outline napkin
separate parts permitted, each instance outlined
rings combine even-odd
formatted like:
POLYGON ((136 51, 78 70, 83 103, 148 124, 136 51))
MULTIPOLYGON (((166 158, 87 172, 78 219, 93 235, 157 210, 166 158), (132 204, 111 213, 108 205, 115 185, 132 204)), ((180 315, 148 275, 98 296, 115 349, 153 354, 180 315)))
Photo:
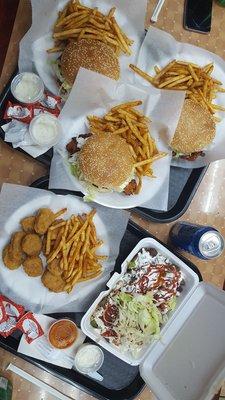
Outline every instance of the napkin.
MULTIPOLYGON (((55 148, 54 155, 51 165, 49 187, 54 188, 77 190, 83 189, 80 182, 72 176, 65 162, 67 157, 66 146, 70 139, 78 134, 87 132, 87 115, 103 115, 113 106, 127 101, 138 100, 142 100, 143 104, 139 109, 147 116, 151 118, 150 129, 151 136, 155 139, 157 147, 160 151, 170 152, 166 143, 169 137, 174 134, 180 115, 184 99, 184 94, 176 91, 167 91, 159 90, 153 87, 147 89, 139 86, 121 82, 117 82, 92 71, 86 70, 81 68, 69 97, 62 110, 59 118, 64 130, 63 138, 55 148)), ((170 166, 170 154, 169 155, 153 163, 153 171, 156 178, 144 178, 143 187, 139 195, 129 196, 123 196, 119 194, 111 194, 114 198, 114 202, 117 206, 120 205, 124 208, 136 206, 137 201, 141 204, 148 208, 160 210, 167 210, 170 166)))
MULTIPOLYGON (((52 324, 57 321, 57 320, 48 316, 40 314, 34 314, 34 316, 40 324, 42 328, 45 333, 45 335, 33 341, 29 345, 25 338, 25 334, 22 335, 17 351, 20 353, 58 366, 69 369, 72 369, 73 365, 73 362, 66 361, 62 359, 58 358, 53 360, 49 357, 45 357, 38 349, 38 342, 49 344, 47 337, 47 334, 52 324)), ((84 341, 86 337, 84 333, 78 328, 78 336, 74 344, 70 348, 60 350, 63 358, 63 353, 74 358, 77 351, 79 347, 84 341)))
POLYGON ((1 127, 5 133, 5 142, 9 142, 12 143, 13 148, 20 148, 30 155, 35 158, 48 151, 51 147, 47 146, 40 146, 35 144, 32 139, 29 133, 29 125, 25 123, 16 120, 12 120, 12 121, 6 124, 1 126, 1 127))
POLYGON ((7 184, 3 184, 0 196, 0 252, 9 241, 12 233, 21 229, 20 224, 21 219, 33 214, 41 207, 49 207, 55 212, 62 208, 67 207, 68 211, 65 215, 66 220, 72 214, 80 214, 91 211, 91 207, 96 209, 96 214, 94 218, 98 237, 103 240, 103 245, 99 250, 99 254, 103 254, 108 255, 108 259, 102 263, 103 267, 103 271, 101 275, 95 279, 77 284, 71 293, 53 293, 43 286, 40 277, 35 278, 31 278, 25 274, 22 267, 16 270, 12 271, 4 266, 2 259, 0 261, 0 293, 4 294, 19 304, 36 313, 41 313, 45 314, 55 312, 84 312, 96 297, 100 291, 104 290, 106 282, 109 280, 110 274, 114 268, 115 262, 119 252, 120 243, 126 229, 129 217, 129 213, 118 210, 110 210, 100 206, 87 205, 79 198, 69 195, 56 195, 50 191, 17 185, 7 184))
MULTIPOLYGON (((188 61, 203 66, 212 62, 214 63, 214 71, 211 75, 223 83, 223 88, 225 85, 225 61, 220 57, 215 54, 204 49, 193 45, 176 41, 174 37, 164 31, 150 27, 142 44, 138 58, 138 67, 151 75, 155 76, 154 67, 156 65, 162 67, 166 65, 173 59, 188 61)), ((173 159, 172 164, 176 166, 187 168, 198 168, 207 165, 211 162, 225 158, 225 112, 217 112, 218 118, 222 118, 222 121, 216 124, 216 135, 213 141, 213 143, 204 150, 205 157, 198 157, 195 161, 177 160, 173 159)), ((136 75, 135 78, 135 83, 140 84, 147 90, 151 91, 152 86, 142 78, 136 75)), ((225 93, 218 93, 217 99, 214 100, 215 103, 225 107, 225 93)), ((168 144, 169 144, 173 136, 172 130, 170 133, 168 144)))
MULTIPOLYGON (((25 35, 21 41, 20 45, 19 62, 19 68, 20 72, 27 71, 31 71, 35 68, 44 82, 46 87, 55 94, 58 94, 58 88, 55 77, 53 73, 51 62, 57 58, 60 54, 48 54, 45 50, 53 46, 52 33, 52 28, 57 18, 58 11, 62 9, 68 0, 62 0, 58 1, 52 0, 43 0, 45 1, 32 0, 32 25, 30 29, 25 35)), ((135 63, 137 58, 138 52, 145 33, 144 28, 147 5, 147 0, 129 1, 131 0, 82 0, 81 3, 89 7, 99 7, 100 11, 107 14, 111 7, 116 7, 116 11, 115 16, 118 23, 124 31, 134 42, 132 46, 132 54, 130 57, 123 55, 120 57, 121 79, 126 80, 133 77, 128 68, 129 63, 135 63)))

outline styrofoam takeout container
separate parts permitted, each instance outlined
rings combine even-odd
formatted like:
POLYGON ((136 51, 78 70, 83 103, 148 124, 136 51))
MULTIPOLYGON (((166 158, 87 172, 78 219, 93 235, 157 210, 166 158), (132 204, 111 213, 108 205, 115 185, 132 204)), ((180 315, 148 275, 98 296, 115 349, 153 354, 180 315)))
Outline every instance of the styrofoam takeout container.
POLYGON ((225 374, 225 341, 224 337, 225 327, 225 292, 205 283, 200 283, 197 274, 193 271, 181 260, 161 244, 152 238, 145 238, 139 242, 122 264, 120 274, 115 273, 107 284, 109 290, 100 293, 95 301, 85 314, 81 322, 81 327, 84 333, 101 346, 122 360, 131 365, 139 365, 141 376, 159 400, 209 400, 220 386, 225 374), (150 247, 154 248, 168 258, 181 269, 185 280, 182 293, 177 299, 176 309, 170 313, 168 320, 161 329, 161 339, 153 342, 142 349, 137 359, 129 353, 122 354, 116 346, 107 342, 90 324, 90 317, 101 300, 108 295, 127 270, 127 265, 143 247, 150 247))

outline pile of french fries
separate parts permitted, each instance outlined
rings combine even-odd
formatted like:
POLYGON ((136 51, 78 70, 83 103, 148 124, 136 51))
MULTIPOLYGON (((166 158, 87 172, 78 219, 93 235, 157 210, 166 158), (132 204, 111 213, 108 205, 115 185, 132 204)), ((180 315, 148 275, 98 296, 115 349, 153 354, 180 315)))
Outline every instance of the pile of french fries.
POLYGON ((134 159, 134 166, 136 174, 138 178, 138 186, 137 184, 136 194, 140 192, 142 185, 142 180, 143 176, 153 177, 152 163, 156 160, 166 155, 167 153, 159 152, 154 141, 150 136, 149 127, 150 120, 134 107, 141 105, 142 101, 138 100, 121 104, 112 108, 106 115, 101 118, 96 116, 87 116, 90 127, 90 132, 93 134, 102 134, 100 133, 119 135, 126 140, 130 147, 130 149, 134 159))
MULTIPOLYGON (((90 213, 81 215, 72 215, 70 219, 55 221, 49 228, 46 235, 45 255, 48 263, 52 262, 55 258, 60 259, 60 266, 62 273, 62 277, 65 281, 65 286, 64 290, 70 293, 76 283, 86 281, 95 278, 101 274, 102 268, 100 261, 106 259, 106 256, 99 255, 95 254, 104 241, 98 240, 95 226, 93 220, 96 211, 92 210, 90 213)), ((67 211, 64 209, 59 212, 59 215, 67 211)))
POLYGON ((130 64, 130 68, 139 75, 159 89, 176 90, 181 90, 186 91, 186 98, 195 100, 196 101, 209 110, 216 122, 220 122, 220 119, 214 115, 218 111, 225 111, 225 107, 219 105, 213 104, 213 101, 216 97, 218 92, 225 92, 225 89, 221 87, 222 83, 211 76, 214 68, 213 62, 202 67, 190 62, 173 60, 162 69, 155 65, 154 69, 156 74, 155 77, 151 76, 134 65, 130 64))
POLYGON ((108 15, 104 15, 96 8, 92 9, 83 5, 77 0, 71 0, 58 15, 58 18, 54 26, 53 31, 54 47, 48 50, 49 53, 59 52, 63 50, 70 40, 79 40, 83 38, 102 41, 112 47, 114 52, 118 56, 122 53, 129 55, 132 53, 130 48, 133 43, 120 28, 114 16, 116 10, 115 6, 109 11, 108 15))

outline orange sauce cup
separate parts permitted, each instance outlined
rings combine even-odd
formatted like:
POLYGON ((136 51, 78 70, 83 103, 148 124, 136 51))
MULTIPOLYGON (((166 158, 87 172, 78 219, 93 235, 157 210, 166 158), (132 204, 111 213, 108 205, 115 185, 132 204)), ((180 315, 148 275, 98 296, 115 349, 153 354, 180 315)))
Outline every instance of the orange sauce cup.
POLYGON ((50 328, 48 334, 48 338, 49 342, 54 348, 61 349, 65 349, 70 347, 76 340, 78 336, 78 329, 75 323, 72 321, 68 319, 62 319, 53 323, 50 328))

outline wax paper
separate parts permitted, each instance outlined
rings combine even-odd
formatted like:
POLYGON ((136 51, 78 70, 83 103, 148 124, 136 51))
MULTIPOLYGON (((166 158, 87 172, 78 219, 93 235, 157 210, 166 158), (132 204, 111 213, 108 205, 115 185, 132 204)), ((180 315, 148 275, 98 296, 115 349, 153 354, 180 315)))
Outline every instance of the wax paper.
POLYGON ((5 133, 5 141, 8 142, 12 143, 13 148, 20 148, 30 155, 35 158, 48 151, 51 147, 47 146, 40 146, 35 144, 30 135, 29 130, 29 125, 16 120, 12 120, 12 121, 6 124, 1 126, 1 127, 5 133))
POLYGON ((67 360, 63 359, 64 354, 69 356, 74 359, 76 352, 79 347, 84 341, 86 337, 82 331, 78 327, 78 336, 74 344, 68 348, 60 351, 62 356, 55 359, 50 357, 45 356, 44 353, 40 352, 39 347, 39 342, 47 346, 49 346, 48 336, 48 332, 52 324, 58 320, 45 315, 38 314, 34 314, 35 319, 39 322, 45 334, 45 335, 33 341, 32 343, 28 344, 26 340, 25 335, 22 335, 18 348, 18 352, 37 359, 65 368, 70 369, 72 368, 74 363, 67 360))
MULTIPOLYGON (((57 14, 66 4, 67 0, 46 0, 42 1, 36 0, 32 0, 32 25, 30 29, 23 38, 20 44, 19 67, 20 72, 27 71, 31 71, 35 68, 44 82, 47 88, 55 94, 59 94, 55 76, 52 68, 51 61, 56 59, 60 53, 48 55, 45 50, 53 46, 52 33, 52 28, 57 18, 57 14)), ((115 16, 118 23, 124 31, 134 42, 132 49, 132 54, 130 57, 123 55, 120 57, 121 79, 126 80, 132 75, 128 69, 128 64, 136 62, 139 49, 144 36, 145 15, 147 6, 147 0, 130 1, 130 0, 85 0, 80 3, 90 7, 99 7, 99 10, 107 14, 111 7, 116 7, 116 11, 115 16)))
MULTIPOLYGON (((174 59, 192 62, 201 66, 214 62, 214 69, 212 76, 222 82, 225 87, 225 61, 219 56, 200 47, 176 41, 174 37, 164 31, 150 27, 142 44, 138 58, 138 67, 153 76, 155 75, 154 66, 157 65, 162 68, 174 59)), ((216 124, 216 135, 211 145, 204 149, 205 157, 199 157, 194 161, 179 160, 173 159, 172 164, 178 166, 186 168, 198 168, 207 165, 213 161, 225 158, 225 112, 217 112, 217 116, 223 120, 216 124)), ((151 90, 151 85, 142 78, 136 75, 135 80, 135 84, 140 84, 148 90, 151 90)), ((214 100, 215 104, 225 106, 225 93, 218 93, 217 99, 214 100)), ((171 136, 170 137, 168 143, 169 144, 173 136, 172 132, 170 131, 171 136)))

